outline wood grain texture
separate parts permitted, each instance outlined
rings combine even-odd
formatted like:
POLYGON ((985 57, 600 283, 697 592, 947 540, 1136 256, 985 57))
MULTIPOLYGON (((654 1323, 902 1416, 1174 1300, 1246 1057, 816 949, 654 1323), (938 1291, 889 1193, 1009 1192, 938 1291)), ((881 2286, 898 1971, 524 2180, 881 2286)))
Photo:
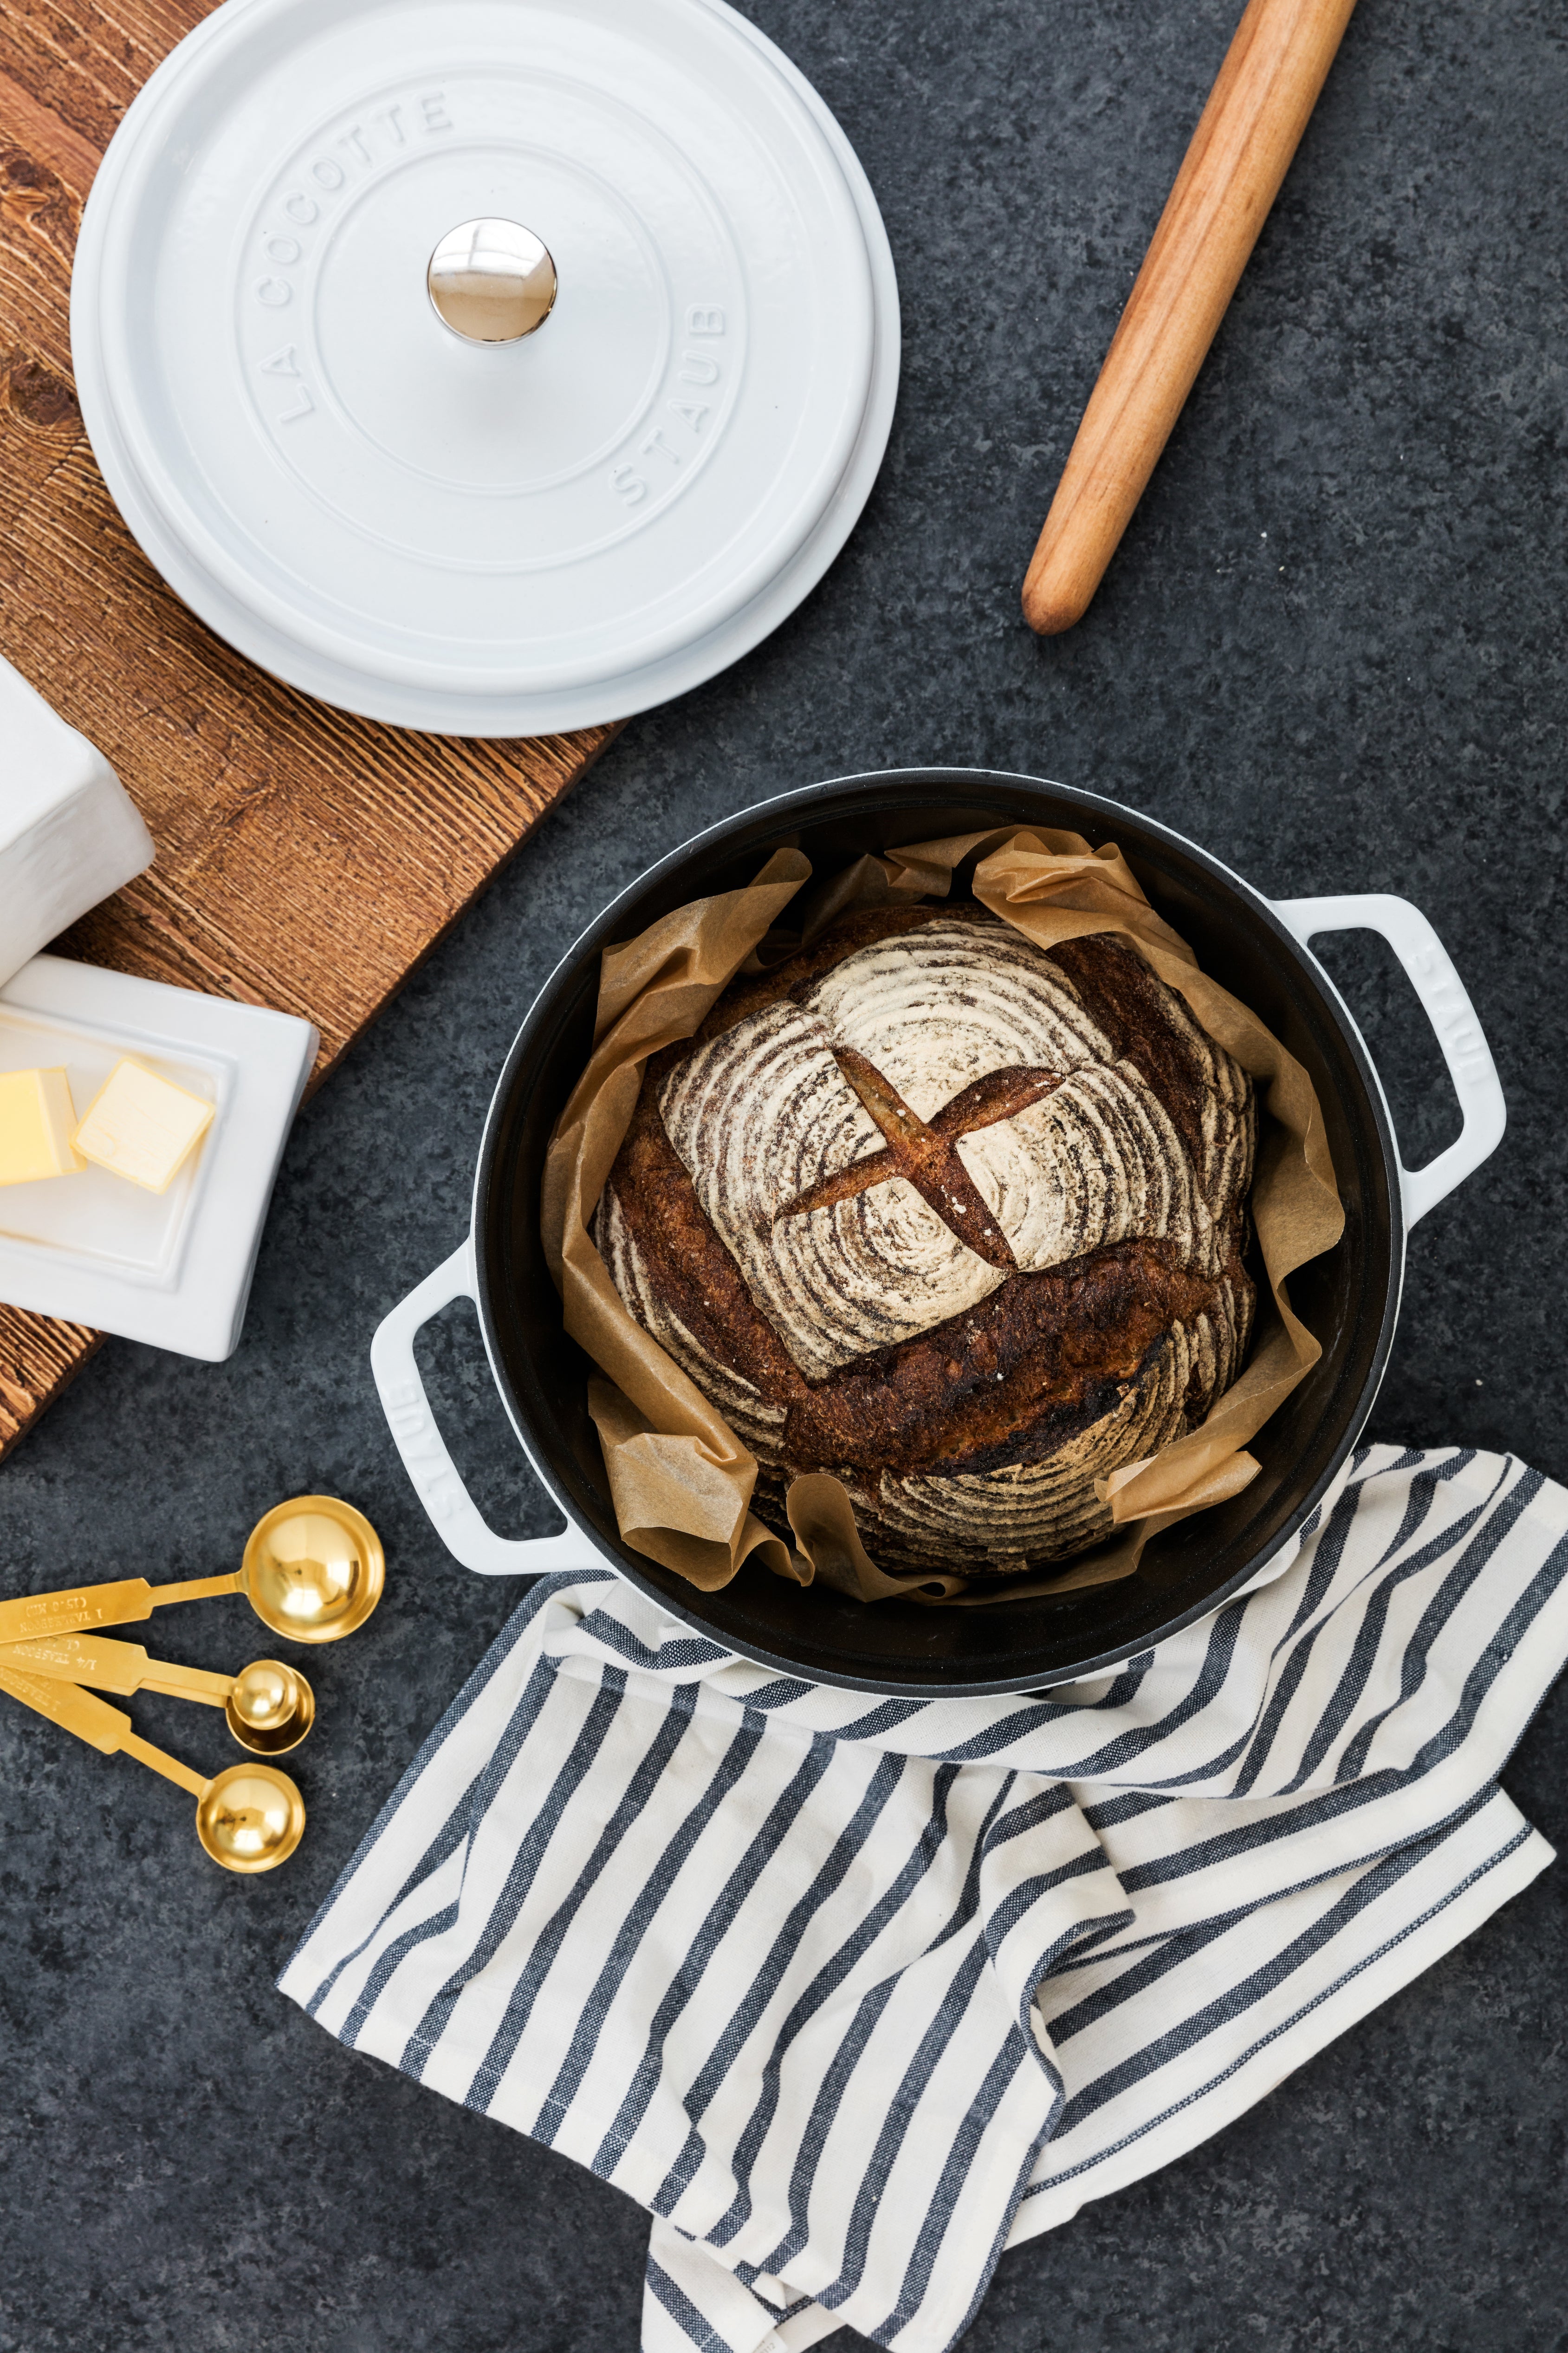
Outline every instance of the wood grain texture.
MULTIPOLYGON (((406 733, 332 711, 271 680, 218 640, 162 585, 120 520, 91 457, 71 382, 68 295, 76 234, 96 164, 130 100, 156 63, 206 11, 192 0, 91 0, 75 11, 16 4, 0 12, 0 651, 110 759, 145 816, 158 849, 151 871, 78 923, 58 948, 102 965, 302 1015, 321 1032, 318 1082, 615 733, 611 726, 523 742, 475 742, 406 733)), ((0 1454, 19 1437, 100 1344, 93 1332, 0 1306, 0 1454)))
POLYGON ((1089 604, 1187 397, 1304 131, 1352 13, 1355 0, 1250 0, 1200 119, 1091 395, 1029 567, 1023 593, 1025 616, 1037 633, 1056 634, 1075 625, 1089 604))

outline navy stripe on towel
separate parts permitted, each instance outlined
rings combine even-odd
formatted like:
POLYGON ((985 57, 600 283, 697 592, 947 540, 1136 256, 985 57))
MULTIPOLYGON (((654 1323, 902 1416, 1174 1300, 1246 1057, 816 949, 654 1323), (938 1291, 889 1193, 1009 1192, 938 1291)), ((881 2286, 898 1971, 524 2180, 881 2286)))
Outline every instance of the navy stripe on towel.
POLYGON ((971 2322, 1001 2250, 1191 2147, 1472 1928, 1551 1859, 1495 1778, 1568 1651, 1568 1496, 1510 1458, 1375 1447, 1356 1457, 1296 1546, 1215 1616, 1089 1683, 1019 1698, 875 1702, 760 1669, 679 1626, 600 1566, 541 1579, 421 1750, 279 1981, 331 2032, 589 2166, 651 2211, 643 2353, 796 2353, 846 2322, 893 2353, 946 2353, 971 2322))

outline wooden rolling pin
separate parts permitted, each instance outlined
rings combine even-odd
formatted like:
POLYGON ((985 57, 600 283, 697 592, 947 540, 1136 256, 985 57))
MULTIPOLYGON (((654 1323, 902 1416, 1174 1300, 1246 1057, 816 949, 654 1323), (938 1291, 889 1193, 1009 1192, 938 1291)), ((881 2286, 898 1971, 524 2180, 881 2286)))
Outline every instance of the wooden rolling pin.
POLYGON ((1090 602, 1197 375, 1310 115, 1352 13, 1355 0, 1250 0, 1200 119, 1088 405, 1026 575, 1023 595, 1025 617, 1040 635, 1059 633, 1077 623, 1090 602))

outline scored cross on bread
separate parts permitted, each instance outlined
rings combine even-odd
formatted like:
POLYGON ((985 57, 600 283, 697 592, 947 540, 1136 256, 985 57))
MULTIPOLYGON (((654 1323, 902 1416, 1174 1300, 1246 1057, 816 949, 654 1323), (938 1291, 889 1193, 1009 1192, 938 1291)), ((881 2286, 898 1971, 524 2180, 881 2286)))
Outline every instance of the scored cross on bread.
POLYGON ((1014 1116, 1061 1083, 1060 1073, 1026 1071, 1001 1071, 973 1083, 941 1110, 930 1125, 921 1120, 875 1067, 851 1048, 831 1049, 839 1069, 887 1140, 888 1151, 820 1179, 804 1194, 774 1212, 774 1221, 836 1205, 895 1174, 905 1176, 938 1215, 994 1266, 1013 1267, 1016 1259, 955 1149, 957 1138, 978 1128, 1014 1116))
POLYGON ((655 1057, 598 1211, 595 1238, 626 1304, 726 1416, 762 1464, 756 1508, 778 1527, 789 1477, 825 1467, 845 1478, 868 1548, 888 1565, 1004 1575, 1085 1548, 1110 1526, 1093 1481, 1194 1425, 1239 1370, 1250 1329, 1254 1287, 1241 1262, 1255 1136, 1251 1084, 1131 947, 1097 936, 1046 953, 984 909, 881 910, 844 918, 812 950, 726 990, 694 1037, 655 1057))

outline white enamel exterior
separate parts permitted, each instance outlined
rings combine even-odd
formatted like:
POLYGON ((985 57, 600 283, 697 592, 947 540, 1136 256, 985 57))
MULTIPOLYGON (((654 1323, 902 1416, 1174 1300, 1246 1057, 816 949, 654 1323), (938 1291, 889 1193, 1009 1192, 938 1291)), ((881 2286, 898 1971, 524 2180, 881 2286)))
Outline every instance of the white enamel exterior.
MULTIPOLYGON (((471 1239, 468 1239, 387 1314, 374 1335, 371 1353, 373 1374, 386 1419, 405 1468, 429 1518, 448 1551, 465 1567, 481 1575, 520 1575, 603 1567, 606 1560, 590 1536, 568 1517, 563 1530, 552 1536, 530 1539, 503 1538, 487 1524, 457 1470, 430 1408, 413 1346, 419 1331, 447 1306, 463 1297, 479 1302, 471 1239)), ((543 1482, 540 1467, 529 1453, 530 1464, 543 1482)))
MULTIPOLYGON (((1432 1024, 1460 1103, 1465 1124, 1457 1142, 1420 1171, 1401 1168, 1402 1219, 1397 1239, 1396 1314, 1409 1228, 1468 1176, 1494 1151, 1505 1130, 1506 1106, 1491 1052, 1463 984, 1427 918, 1409 902, 1381 892, 1270 902, 1229 869, 1223 869, 1239 892, 1265 905, 1310 955, 1311 938, 1333 930, 1367 928, 1384 935, 1407 972, 1432 1024)), ((506 1539, 489 1527, 465 1486, 434 1419, 415 1356, 416 1334, 447 1305, 465 1296, 480 1307, 471 1229, 468 1238, 385 1317, 372 1341, 372 1373, 405 1468, 447 1550, 466 1567, 484 1575, 507 1575, 616 1565, 568 1515, 563 1531, 543 1539, 506 1539)), ((1313 958, 1321 987, 1335 1002, 1362 1047, 1393 1135, 1397 1134, 1377 1070, 1353 1018, 1327 971, 1313 958)), ((514 1431, 542 1486, 551 1486, 514 1419, 514 1431)), ((493 1363, 490 1369, 504 1398, 505 1388, 493 1363)))
MULTIPOLYGON (((1428 1016, 1459 1102, 1463 1123, 1460 1136, 1425 1167, 1413 1172, 1401 1164, 1401 1187, 1405 1232, 1442 1200, 1499 1146, 1506 1127, 1506 1104, 1493 1057, 1465 987, 1428 919, 1413 903, 1389 893, 1343 895, 1272 902, 1272 912, 1305 949, 1321 933, 1365 928, 1380 933, 1398 958, 1428 1016)), ((1356 1027, 1347 1007, 1339 999, 1347 1021, 1356 1027)), ((1375 1077, 1377 1068, 1369 1052, 1366 1060, 1375 1077)), ((1324 986, 1334 987, 1319 965, 1324 986)))
POLYGON ((409 726, 483 736, 535 733, 621 718, 701 682, 774 628, 827 568, 869 494, 891 421, 899 363, 898 293, 886 235, 865 174, 821 99, 763 35, 716 0, 226 0, 152 76, 112 141, 88 206, 73 279, 72 342, 85 421, 110 491, 152 562, 216 632, 279 677, 342 707, 409 726), (556 309, 537 334, 511 346, 465 345, 436 316, 424 280, 431 251, 454 225, 479 215, 516 218, 545 240, 561 273, 556 309))

